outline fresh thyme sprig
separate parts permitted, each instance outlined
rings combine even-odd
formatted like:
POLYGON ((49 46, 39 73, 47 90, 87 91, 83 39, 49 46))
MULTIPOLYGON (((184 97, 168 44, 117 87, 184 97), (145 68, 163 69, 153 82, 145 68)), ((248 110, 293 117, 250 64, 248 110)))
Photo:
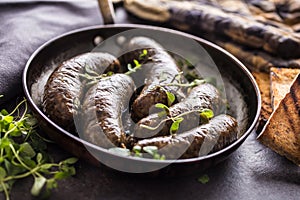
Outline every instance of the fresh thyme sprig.
POLYGON ((49 195, 51 190, 52 189, 57 187, 57 181, 68 177, 75 174, 75 169, 72 165, 77 161, 77 158, 70 158, 58 163, 49 162, 49 156, 46 152, 46 147, 45 140, 36 132, 37 124, 37 120, 28 111, 26 100, 21 101, 10 114, 4 109, 1 110, 0 115, 0 192, 3 192, 7 200, 11 199, 9 195, 15 181, 30 176, 34 177, 34 182, 30 193, 35 196, 39 196, 42 190, 45 189, 44 195, 49 195), (21 115, 21 106, 24 110, 21 115))
POLYGON ((158 148, 155 146, 146 146, 142 148, 142 147, 137 145, 133 147, 133 148, 131 153, 129 149, 119 147, 115 147, 108 149, 108 151, 114 154, 121 156, 130 156, 139 157, 143 157, 144 153, 141 152, 144 152, 150 155, 153 159, 160 160, 165 160, 165 156, 158 153, 158 148))
MULTIPOLYGON (((210 109, 201 109, 199 110, 192 110, 187 112, 181 113, 181 114, 174 117, 169 117, 165 119, 164 119, 158 124, 154 127, 146 126, 148 125, 141 124, 140 127, 150 130, 155 130, 159 128, 162 124, 170 120, 172 120, 173 121, 171 126, 170 129, 170 134, 173 134, 177 132, 179 128, 180 124, 184 119, 183 117, 190 114, 195 113, 199 113, 201 119, 205 118, 205 121, 211 119, 214 115, 212 110, 210 109)), ((166 110, 170 110, 169 109, 166 105, 162 104, 164 105, 164 109, 165 111, 167 107, 168 109, 166 110)), ((160 104, 158 108, 160 108, 162 107, 160 104)), ((166 113, 167 112, 163 111, 166 116, 166 113)), ((161 112, 160 115, 162 115, 161 112)))
POLYGON ((128 71, 124 74, 129 75, 136 72, 136 71, 142 67, 142 66, 139 62, 138 60, 134 59, 133 61, 135 65, 135 67, 132 67, 132 66, 130 63, 127 65, 128 71))
POLYGON ((150 130, 155 130, 159 128, 162 124, 170 120, 172 121, 171 127, 170 127, 169 131, 170 135, 175 134, 178 130, 180 126, 180 123, 184 120, 184 116, 194 113, 199 113, 200 118, 206 123, 210 120, 209 119, 213 118, 214 114, 212 110, 211 109, 207 109, 193 110, 182 113, 174 117, 170 116, 170 112, 169 108, 175 100, 175 95, 167 91, 166 92, 168 100, 168 105, 167 105, 160 103, 155 104, 155 107, 158 108, 162 109, 162 111, 158 113, 159 118, 160 117, 164 116, 168 116, 167 118, 162 120, 154 127, 149 126, 142 124, 141 123, 140 127, 150 130))
POLYGON ((145 60, 148 60, 152 58, 147 58, 148 54, 148 50, 144 49, 141 54, 140 54, 138 59, 134 59, 133 62, 135 66, 133 68, 132 64, 128 63, 127 65, 128 71, 124 74, 129 75, 130 75, 140 69, 145 61, 143 61, 146 57, 147 59, 145 60))
POLYGON ((111 71, 110 71, 106 73, 102 74, 98 74, 96 71, 92 70, 92 68, 88 65, 86 64, 84 68, 84 71, 81 73, 79 73, 79 76, 86 81, 86 85, 89 86, 89 85, 93 85, 99 81, 101 79, 109 77, 113 75, 115 73, 111 71))
POLYGON ((143 151, 149 154, 154 158, 152 159, 161 160, 165 160, 165 155, 160 155, 158 152, 158 147, 156 146, 144 146, 142 149, 143 151))

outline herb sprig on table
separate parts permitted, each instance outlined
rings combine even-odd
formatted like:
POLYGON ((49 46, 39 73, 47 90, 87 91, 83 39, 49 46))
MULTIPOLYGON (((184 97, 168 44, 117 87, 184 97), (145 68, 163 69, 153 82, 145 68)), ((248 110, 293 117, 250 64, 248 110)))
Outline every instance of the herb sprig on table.
POLYGON ((37 125, 37 120, 28 112, 26 100, 24 100, 18 104, 14 110, 10 113, 3 108, 0 113, 0 192, 3 192, 7 200, 9 200, 10 196, 9 194, 16 180, 31 176, 35 179, 31 189, 31 194, 35 196, 39 196, 43 190, 44 191, 43 195, 48 196, 51 190, 52 189, 57 187, 57 181, 66 178, 75 174, 75 169, 72 165, 77 162, 77 158, 70 158, 57 163, 50 162, 49 156, 46 152, 47 147, 46 142, 47 140, 41 137, 36 131, 37 125), (23 111, 21 113, 21 106, 23 111))

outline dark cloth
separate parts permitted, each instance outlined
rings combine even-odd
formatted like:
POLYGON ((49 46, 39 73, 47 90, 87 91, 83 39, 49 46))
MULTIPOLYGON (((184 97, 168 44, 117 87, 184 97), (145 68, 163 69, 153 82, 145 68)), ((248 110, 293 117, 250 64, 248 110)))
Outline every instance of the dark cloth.
POLYGON ((97 0, 46 0, 43 1, 17 0, 6 1, 8 0, 2 0, 0 3, 0 94, 4 95, 4 97, 0 99, 0 104, 11 99, 16 96, 22 94, 22 73, 27 61, 32 53, 40 46, 48 40, 61 34, 78 28, 94 25, 102 24, 102 18, 98 6, 97 0))

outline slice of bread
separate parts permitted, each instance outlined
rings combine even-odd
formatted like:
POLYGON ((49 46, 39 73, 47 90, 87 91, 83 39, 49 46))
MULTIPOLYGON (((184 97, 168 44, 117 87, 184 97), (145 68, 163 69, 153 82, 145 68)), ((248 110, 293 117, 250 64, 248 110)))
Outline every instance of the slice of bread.
POLYGON ((290 87, 293 80, 297 75, 299 72, 300 74, 300 69, 281 68, 277 68, 273 67, 270 69, 271 93, 271 103, 273 110, 277 107, 279 103, 288 92, 290 87))
POLYGON ((274 111, 271 115, 266 125, 262 131, 262 133, 258 136, 258 140, 279 154, 284 156, 296 164, 300 166, 300 73, 294 80, 292 85, 289 91, 281 101, 274 111))
POLYGON ((253 75, 259 87, 261 93, 262 105, 261 113, 258 126, 256 131, 258 132, 256 133, 260 133, 262 129, 266 123, 270 116, 272 112, 271 104, 270 91, 270 77, 269 73, 259 72, 252 72, 253 75))

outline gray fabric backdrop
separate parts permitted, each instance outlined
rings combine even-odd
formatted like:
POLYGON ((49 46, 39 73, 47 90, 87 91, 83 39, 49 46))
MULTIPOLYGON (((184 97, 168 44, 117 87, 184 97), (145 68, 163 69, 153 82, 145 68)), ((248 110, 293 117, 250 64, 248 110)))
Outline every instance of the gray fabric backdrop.
POLYGON ((11 99, 22 92, 21 81, 22 72, 27 60, 36 49, 45 42, 54 37, 71 30, 91 25, 102 24, 102 19, 99 12, 97 0, 63 0, 51 0, 39 1, 21 0, 13 1, 1 0, 0 3, 0 94, 4 94, 4 98, 0 98, 0 104, 11 99))

